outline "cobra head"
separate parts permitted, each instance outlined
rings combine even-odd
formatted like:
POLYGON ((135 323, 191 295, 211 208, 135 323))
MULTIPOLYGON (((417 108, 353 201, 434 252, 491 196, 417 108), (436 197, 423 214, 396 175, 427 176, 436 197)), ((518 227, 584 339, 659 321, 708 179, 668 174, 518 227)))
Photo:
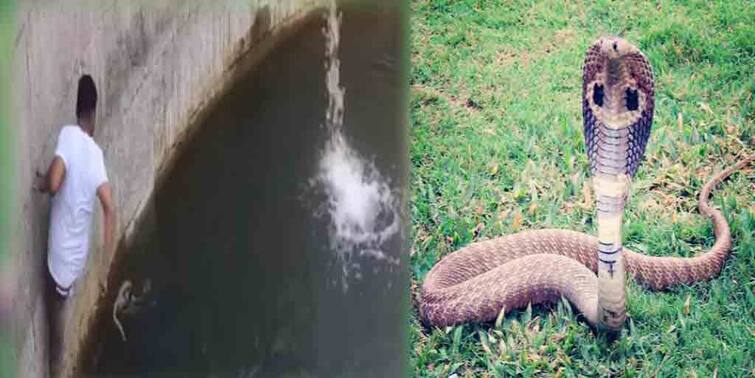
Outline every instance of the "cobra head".
POLYGON ((645 148, 649 137, 654 111, 654 82, 652 69, 646 57, 634 46, 619 37, 604 37, 597 40, 589 49, 585 58, 583 74, 583 109, 584 133, 591 173, 594 174, 634 176, 644 155, 645 148))

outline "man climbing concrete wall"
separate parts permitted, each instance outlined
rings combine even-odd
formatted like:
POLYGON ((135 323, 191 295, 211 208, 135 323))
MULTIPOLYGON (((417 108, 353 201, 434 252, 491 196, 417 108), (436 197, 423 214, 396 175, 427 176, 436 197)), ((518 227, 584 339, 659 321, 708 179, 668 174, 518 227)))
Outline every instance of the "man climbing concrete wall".
POLYGON ((47 277, 48 340, 51 370, 56 370, 60 349, 60 331, 65 325, 57 315, 62 305, 73 293, 73 286, 84 270, 89 248, 95 197, 99 199, 104 215, 103 239, 106 252, 113 248, 113 235, 115 224, 115 206, 112 199, 112 190, 109 183, 102 150, 93 139, 96 123, 97 90, 91 75, 84 75, 79 79, 76 106, 76 124, 63 126, 58 135, 55 154, 46 173, 38 175, 36 189, 51 196, 51 208, 47 250, 47 277))

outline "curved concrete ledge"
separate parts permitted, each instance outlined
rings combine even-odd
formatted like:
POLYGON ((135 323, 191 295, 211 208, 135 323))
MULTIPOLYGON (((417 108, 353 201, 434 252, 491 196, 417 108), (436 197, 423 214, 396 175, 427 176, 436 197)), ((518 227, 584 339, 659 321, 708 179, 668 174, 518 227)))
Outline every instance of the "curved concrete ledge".
POLYGON ((274 46, 276 40, 319 6, 317 0, 281 1, 270 0, 244 4, 229 2, 167 4, 163 2, 127 4, 110 1, 103 3, 82 2, 77 9, 46 1, 23 5, 19 11, 14 60, 16 102, 14 108, 19 130, 16 134, 17 202, 21 210, 12 241, 18 288, 14 301, 18 370, 23 376, 47 376, 47 326, 43 297, 49 200, 30 188, 36 171, 44 171, 51 160, 59 127, 74 120, 76 82, 81 74, 88 73, 94 77, 99 90, 98 123, 95 138, 103 149, 118 208, 117 252, 107 252, 102 249, 99 210, 96 216, 93 245, 85 274, 76 284, 74 297, 65 308, 64 355, 59 373, 63 376, 75 375, 80 352, 94 318, 98 301, 107 292, 118 288, 107 288, 110 269, 117 256, 128 249, 140 220, 148 212, 155 187, 180 152, 182 142, 190 138, 206 112, 235 79, 247 71, 274 46))

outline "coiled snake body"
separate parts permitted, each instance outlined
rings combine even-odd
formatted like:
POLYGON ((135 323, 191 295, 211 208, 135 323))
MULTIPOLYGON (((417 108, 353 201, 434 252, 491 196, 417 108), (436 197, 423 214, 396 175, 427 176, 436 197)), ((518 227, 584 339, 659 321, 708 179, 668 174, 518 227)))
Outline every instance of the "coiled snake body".
POLYGON ((482 322, 494 320, 502 309, 511 310, 535 304, 557 300, 563 295, 591 325, 612 331, 622 328, 626 315, 624 282, 626 268, 635 279, 656 290, 679 284, 689 284, 714 277, 719 273, 727 257, 732 244, 729 226, 722 213, 708 204, 711 190, 723 179, 755 159, 755 154, 714 176, 701 190, 698 203, 699 211, 712 219, 716 241, 710 250, 696 257, 651 257, 623 249, 621 242, 621 217, 630 182, 641 162, 652 124, 654 105, 654 84, 652 70, 645 56, 635 47, 620 38, 606 37, 598 40, 588 49, 583 72, 583 110, 585 139, 597 204, 598 237, 568 230, 548 229, 522 232, 472 244, 443 258, 427 275, 421 288, 419 304, 420 317, 428 325, 445 326, 468 322, 482 322))

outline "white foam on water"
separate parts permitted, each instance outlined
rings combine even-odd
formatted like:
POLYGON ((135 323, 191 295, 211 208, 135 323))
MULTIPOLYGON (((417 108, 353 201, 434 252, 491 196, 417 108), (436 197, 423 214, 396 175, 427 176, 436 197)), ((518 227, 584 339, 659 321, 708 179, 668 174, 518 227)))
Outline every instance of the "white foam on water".
POLYGON ((386 179, 380 173, 374 163, 363 158, 348 142, 342 131, 345 89, 340 85, 340 62, 338 58, 339 34, 341 17, 336 8, 335 1, 331 1, 327 18, 327 23, 323 31, 326 38, 326 81, 329 99, 326 114, 326 128, 329 134, 329 138, 322 152, 316 176, 312 182, 323 190, 327 198, 325 205, 326 213, 330 219, 330 236, 331 247, 336 253, 344 275, 341 280, 344 290, 348 288, 348 278, 360 279, 362 276, 360 264, 354 260, 354 256, 361 256, 395 265, 399 265, 399 259, 384 252, 384 243, 398 233, 400 221, 397 198, 386 179))
POLYGON ((381 250, 380 246, 398 231, 398 219, 395 201, 391 188, 372 163, 364 160, 358 153, 347 144, 342 134, 336 133, 327 143, 319 166, 318 181, 323 187, 327 196, 327 210, 332 221, 333 231, 331 236, 338 250, 358 248, 359 255, 369 256, 381 260, 390 260, 381 250))

